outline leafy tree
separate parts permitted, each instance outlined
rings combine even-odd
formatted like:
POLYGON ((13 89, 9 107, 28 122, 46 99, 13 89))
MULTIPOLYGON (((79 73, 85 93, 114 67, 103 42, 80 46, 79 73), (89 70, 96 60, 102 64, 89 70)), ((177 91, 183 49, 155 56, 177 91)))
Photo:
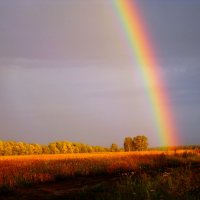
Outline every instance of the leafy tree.
POLYGON ((82 153, 87 153, 87 146, 83 144, 79 144, 79 152, 82 153))
POLYGON ((110 148, 111 152, 115 152, 119 151, 118 145, 113 143, 110 148))
POLYGON ((38 144, 34 144, 34 154, 42 154, 42 146, 38 144))
POLYGON ((49 146, 44 145, 40 146, 42 147, 42 154, 49 154, 50 152, 50 151, 48 147, 49 146))
POLYGON ((48 146, 51 154, 56 154, 60 153, 58 147, 57 149, 56 143, 50 143, 48 146))
POLYGON ((62 141, 60 142, 56 142, 56 146, 60 153, 64 154, 68 152, 67 145, 68 142, 62 141))
POLYGON ((34 153, 34 145, 30 144, 29 144, 27 148, 27 154, 29 155, 33 155, 34 153))
POLYGON ((91 146, 87 146, 87 152, 90 153, 94 152, 93 147, 91 146))
POLYGON ((127 153, 128 152, 133 150, 133 141, 131 137, 125 137, 124 142, 124 149, 127 153))
POLYGON ((12 143, 10 142, 4 142, 4 146, 3 144, 4 148, 4 155, 14 155, 12 151, 12 143))
POLYGON ((147 137, 143 135, 138 135, 140 136, 137 136, 133 138, 133 143, 132 141, 133 145, 133 150, 139 151, 143 151, 147 149, 148 145, 148 141, 147 137))
POLYGON ((66 149, 67 147, 67 153, 78 153, 79 151, 77 147, 75 146, 70 142, 68 142, 67 145, 66 149))
POLYGON ((3 143, 4 142, 0 141, 0 155, 4 155, 4 150, 3 143))
POLYGON ((21 142, 19 142, 15 145, 18 147, 18 155, 25 155, 26 153, 26 147, 25 143, 21 142))

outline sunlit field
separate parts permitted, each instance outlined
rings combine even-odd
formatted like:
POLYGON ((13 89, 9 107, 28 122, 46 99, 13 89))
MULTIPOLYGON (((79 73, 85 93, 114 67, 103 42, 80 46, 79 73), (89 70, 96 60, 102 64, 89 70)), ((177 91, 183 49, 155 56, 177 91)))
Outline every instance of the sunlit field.
MULTIPOLYGON (((198 151, 191 150, 185 151, 178 150, 180 151, 169 151, 165 152, 161 151, 131 152, 88 153, 78 154, 41 155, 25 156, 4 156, 0 157, 0 183, 1 193, 19 188, 27 187, 31 187, 38 184, 42 184, 48 182, 57 182, 72 177, 86 177, 95 179, 97 177, 102 177, 106 180, 107 177, 118 177, 118 180, 109 187, 102 185, 106 194, 111 193, 104 188, 114 187, 118 192, 116 195, 125 195, 122 199, 135 194, 139 199, 141 195, 162 195, 166 193, 168 197, 181 198, 185 193, 195 195, 200 188, 200 176, 199 172, 200 166, 200 156, 198 151), (157 194, 159 188, 160 193, 157 194), (144 190, 142 194, 140 190, 144 190)), ((84 189, 84 191, 81 190, 80 194, 82 199, 87 198, 87 194, 94 194, 94 199, 97 192, 99 191, 91 192, 91 189, 84 189)), ((108 199, 116 198, 111 196, 108 199)), ((102 189, 100 186, 100 192, 102 189)))

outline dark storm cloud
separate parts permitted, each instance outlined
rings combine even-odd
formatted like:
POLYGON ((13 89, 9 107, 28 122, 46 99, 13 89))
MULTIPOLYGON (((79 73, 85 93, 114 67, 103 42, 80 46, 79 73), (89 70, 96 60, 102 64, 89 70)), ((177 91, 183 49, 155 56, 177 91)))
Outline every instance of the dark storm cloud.
POLYGON ((180 0, 169 0, 165 1, 155 0, 150 1, 146 0, 137 1, 141 7, 141 11, 147 21, 148 28, 155 43, 158 48, 162 52, 157 52, 160 60, 164 56, 184 57, 185 56, 199 56, 200 48, 200 39, 199 41, 200 29, 199 23, 200 15, 200 1, 180 0))
POLYGON ((166 85, 171 94, 171 99, 176 106, 180 106, 186 104, 193 104, 198 105, 200 101, 200 67, 198 58, 194 59, 189 57, 185 57, 180 60, 178 59, 173 59, 171 60, 169 59, 165 61, 165 66, 166 66, 163 72, 165 77, 166 77, 166 85))

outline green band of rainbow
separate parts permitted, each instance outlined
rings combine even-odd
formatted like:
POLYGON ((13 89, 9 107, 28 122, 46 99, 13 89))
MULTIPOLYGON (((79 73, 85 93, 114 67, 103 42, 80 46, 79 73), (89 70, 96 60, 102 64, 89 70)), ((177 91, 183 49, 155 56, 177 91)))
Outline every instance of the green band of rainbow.
POLYGON ((148 95, 151 103, 156 125, 158 130, 158 134, 161 145, 168 146, 177 144, 177 133, 172 113, 169 106, 168 97, 166 90, 165 91, 163 80, 160 73, 160 69, 158 64, 157 59, 154 55, 154 49, 149 38, 148 37, 149 35, 145 28, 146 27, 139 13, 139 8, 135 4, 134 0, 113 0, 114 9, 120 20, 128 42, 131 50, 131 55, 136 60, 139 70, 143 77, 143 80, 147 83, 148 87, 148 95))

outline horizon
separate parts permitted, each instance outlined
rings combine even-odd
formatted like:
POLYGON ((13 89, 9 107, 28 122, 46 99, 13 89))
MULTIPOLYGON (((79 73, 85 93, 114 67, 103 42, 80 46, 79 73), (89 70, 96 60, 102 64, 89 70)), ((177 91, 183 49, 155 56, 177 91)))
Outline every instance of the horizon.
MULTIPOLYGON (((52 143, 62 142, 77 143, 90 146, 93 147, 97 146, 105 148, 110 148, 112 144, 116 144, 117 145, 119 149, 124 149, 124 145, 120 146, 120 145, 114 142, 107 146, 100 145, 96 145, 85 143, 80 142, 82 141, 75 141, 63 140, 51 141, 47 143, 34 143, 23 141, 7 140, 1 140, 0 138, 0 143, 1 141, 4 142, 14 142, 19 143, 21 142, 27 144, 31 144, 35 145, 33 144, 43 145, 47 146, 52 143)), ((172 146, 150 146, 148 142, 148 145, 147 150, 150 149, 168 148, 181 147, 195 147, 200 146, 200 144, 193 144, 181 145, 183 144, 172 146)), ((134 137, 128 136, 126 137, 130 137, 132 138, 134 137)), ((124 140, 123 141, 124 143, 124 140)))

